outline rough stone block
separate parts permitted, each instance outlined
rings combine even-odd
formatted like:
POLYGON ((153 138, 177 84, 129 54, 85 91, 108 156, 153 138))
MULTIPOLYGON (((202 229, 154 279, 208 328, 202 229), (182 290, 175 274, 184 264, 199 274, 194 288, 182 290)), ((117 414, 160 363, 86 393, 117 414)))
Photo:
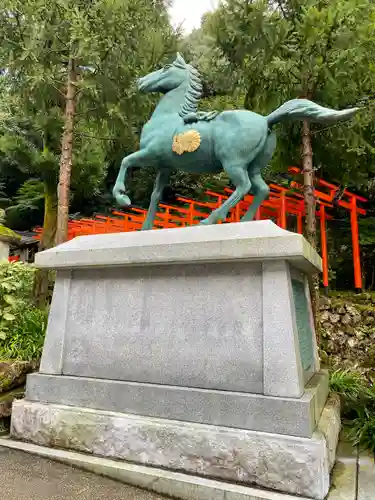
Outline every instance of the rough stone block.
POLYGON ((0 394, 6 392, 10 391, 10 390, 24 385, 26 381, 26 375, 38 369, 38 363, 34 362, 22 361, 0 361, 0 394))
MULTIPOLYGON (((274 491, 216 480, 204 478, 199 476, 153 467, 145 466, 127 462, 94 456, 78 452, 41 446, 12 439, 0 437, 0 447, 21 451, 63 463, 107 477, 123 483, 128 484, 165 495, 169 498, 177 498, 181 500, 297 500, 294 495, 283 494, 274 491)), ((298 500, 309 500, 305 497, 299 496, 298 500)), ((344 500, 355 500, 350 498, 344 500)))
POLYGON ((328 427, 318 428, 312 438, 301 438, 214 426, 152 418, 66 406, 39 403, 22 400, 14 403, 11 436, 45 446, 65 448, 111 458, 115 458, 137 463, 163 467, 173 470, 258 486, 307 497, 318 500, 323 500, 328 492, 330 467, 327 449, 331 446, 326 442, 339 434, 337 426, 339 409, 336 404, 327 407, 327 411, 334 418, 327 418, 328 427))
POLYGON ((15 399, 20 399, 24 397, 24 388, 20 388, 14 389, 8 392, 0 394, 0 420, 7 417, 11 416, 12 404, 15 399))

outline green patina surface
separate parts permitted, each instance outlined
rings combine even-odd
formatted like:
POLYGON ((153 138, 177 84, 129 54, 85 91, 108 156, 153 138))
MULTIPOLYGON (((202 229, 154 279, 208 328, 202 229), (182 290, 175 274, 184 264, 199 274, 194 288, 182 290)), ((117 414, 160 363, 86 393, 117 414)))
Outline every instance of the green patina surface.
POLYGON ((139 90, 143 92, 157 92, 163 95, 151 118, 143 128, 140 143, 140 150, 124 158, 112 193, 120 206, 128 206, 131 202, 126 193, 125 185, 128 169, 154 166, 158 172, 148 213, 142 229, 152 229, 158 205, 164 188, 173 172, 179 170, 193 173, 214 174, 224 170, 235 187, 233 194, 218 208, 211 213, 201 224, 215 224, 226 219, 229 210, 236 206, 250 190, 254 195, 252 203, 241 221, 252 221, 257 210, 269 193, 269 189, 262 177, 262 171, 271 160, 276 146, 276 134, 272 130, 275 125, 284 121, 308 120, 321 123, 337 121, 350 118, 359 108, 337 111, 320 106, 307 99, 294 99, 284 104, 266 117, 247 110, 230 110, 222 112, 202 112, 198 110, 203 88, 199 73, 178 54, 174 62, 141 78, 138 82, 139 90))
POLYGON ((298 280, 292 280, 292 286, 295 309, 300 351, 303 370, 308 370, 312 365, 314 360, 313 341, 313 334, 311 326, 310 317, 309 304, 306 297, 305 288, 304 284, 298 280))

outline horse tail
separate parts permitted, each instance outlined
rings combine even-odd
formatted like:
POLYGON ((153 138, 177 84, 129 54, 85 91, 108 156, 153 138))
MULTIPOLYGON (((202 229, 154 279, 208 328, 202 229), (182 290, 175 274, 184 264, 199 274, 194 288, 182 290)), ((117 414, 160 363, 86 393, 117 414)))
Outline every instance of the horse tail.
POLYGON ((360 108, 352 108, 340 111, 335 110, 321 106, 307 99, 294 99, 285 103, 266 117, 268 125, 270 128, 274 125, 281 122, 291 120, 306 120, 319 123, 327 123, 350 119, 360 108))
POLYGON ((131 205, 131 201, 129 197, 126 193, 126 189, 125 184, 127 171, 130 165, 127 159, 129 157, 125 157, 122 162, 118 176, 114 187, 112 192, 114 197, 116 201, 119 206, 126 207, 131 205))

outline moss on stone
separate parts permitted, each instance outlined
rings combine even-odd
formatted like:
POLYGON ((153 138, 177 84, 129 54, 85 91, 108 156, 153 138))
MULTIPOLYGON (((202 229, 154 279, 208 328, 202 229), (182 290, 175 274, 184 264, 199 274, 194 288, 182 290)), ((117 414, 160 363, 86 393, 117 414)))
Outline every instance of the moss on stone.
POLYGON ((367 312, 375 313, 375 306, 371 304, 362 304, 359 303, 355 304, 355 307, 362 312, 369 311, 367 312))
POLYGON ((25 389, 23 388, 25 387, 20 387, 22 388, 17 388, 5 393, 1 394, 0 395, 0 403, 7 401, 12 398, 13 399, 19 399, 23 397, 25 389))
POLYGON ((370 293, 362 294, 355 294, 351 292, 341 292, 341 295, 332 295, 330 302, 330 306, 333 308, 343 307, 346 305, 350 305, 356 308, 361 312, 368 311, 372 313, 375 312, 375 294, 370 293))
POLYGON ((37 362, 18 361, 14 361, 6 362, 0 361, 0 394, 8 391, 11 389, 21 386, 25 383, 27 374, 37 370, 38 366, 37 362))
POLYGON ((348 301, 354 304, 371 304, 371 303, 375 304, 375 291, 368 291, 358 294, 351 291, 330 291, 329 296, 334 302, 338 302, 345 303, 348 301))
POLYGON ((322 363, 335 368, 348 369, 354 369, 366 375, 367 378, 375 380, 375 304, 373 300, 374 295, 369 293, 363 294, 356 294, 348 292, 332 293, 329 298, 323 297, 321 301, 320 312, 317 325, 320 339, 320 351, 322 363))
POLYGON ((13 238, 19 240, 21 240, 21 236, 16 233, 12 230, 1 224, 0 225, 0 241, 2 237, 9 238, 13 238))
POLYGON ((11 416, 13 402, 17 399, 22 399, 24 396, 24 391, 25 391, 24 387, 19 387, 21 388, 14 389, 10 391, 0 395, 0 420, 11 416))
POLYGON ((6 374, 0 373, 0 393, 4 392, 8 390, 12 383, 12 377, 8 374, 6 374))

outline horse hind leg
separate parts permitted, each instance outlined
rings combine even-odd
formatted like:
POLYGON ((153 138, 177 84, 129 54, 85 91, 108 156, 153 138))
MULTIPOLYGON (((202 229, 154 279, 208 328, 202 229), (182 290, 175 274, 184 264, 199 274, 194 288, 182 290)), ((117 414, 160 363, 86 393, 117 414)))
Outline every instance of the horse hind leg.
POLYGON ((151 197, 150 203, 147 215, 142 227, 142 230, 151 230, 153 227, 157 209, 163 193, 164 188, 169 181, 171 174, 171 170, 163 169, 158 172, 154 185, 153 191, 151 197))
POLYGON ((266 167, 271 160, 276 147, 277 140, 276 139, 276 135, 273 131, 268 137, 265 146, 261 152, 253 161, 248 168, 249 177, 252 185, 252 191, 254 195, 253 201, 248 210, 240 221, 245 222, 253 220, 258 209, 269 194, 269 187, 263 179, 261 173, 262 169, 266 167))
POLYGON ((223 165, 224 169, 235 186, 235 190, 231 196, 218 208, 211 213, 209 217, 200 222, 201 225, 206 225, 215 224, 221 220, 225 220, 230 209, 237 205, 250 190, 251 184, 247 170, 247 166, 227 166, 223 165))
POLYGON ((260 174, 255 174, 251 176, 252 188, 254 195, 253 201, 249 208, 243 217, 242 216, 241 222, 247 222, 253 220, 258 209, 266 198, 268 197, 269 193, 269 187, 265 182, 260 174))

